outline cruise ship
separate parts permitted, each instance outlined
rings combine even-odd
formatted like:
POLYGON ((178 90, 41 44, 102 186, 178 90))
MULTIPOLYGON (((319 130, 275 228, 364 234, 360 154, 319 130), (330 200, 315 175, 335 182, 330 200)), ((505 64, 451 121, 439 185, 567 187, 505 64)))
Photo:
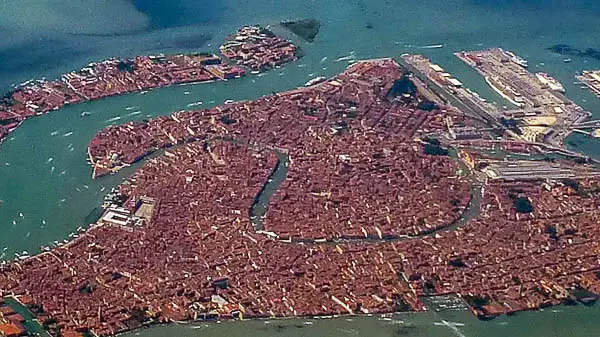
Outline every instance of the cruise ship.
POLYGON ((557 80, 546 73, 540 72, 539 72, 534 75, 538 78, 538 79, 542 85, 544 85, 548 86, 551 90, 563 93, 565 92, 565 90, 561 83, 557 80))
POLYGON ((503 85, 498 79, 493 77, 485 76, 485 81, 490 87, 504 98, 514 105, 518 107, 525 107, 523 96, 521 94, 516 92, 510 88, 503 85))
POLYGON ((529 67, 528 66, 528 61, 524 59, 510 51, 505 51, 505 54, 509 57, 510 61, 511 61, 525 68, 529 67))

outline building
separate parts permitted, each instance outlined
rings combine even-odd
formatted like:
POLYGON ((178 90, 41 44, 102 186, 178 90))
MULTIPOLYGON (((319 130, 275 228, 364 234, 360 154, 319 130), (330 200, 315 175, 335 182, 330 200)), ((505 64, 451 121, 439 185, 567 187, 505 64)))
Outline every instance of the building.
POLYGON ((7 323, 0 323, 0 336, 7 337, 14 337, 23 336, 27 334, 27 332, 23 325, 19 323, 5 322, 7 323))
POLYGON ((221 79, 231 79, 243 76, 246 72, 242 68, 235 66, 231 67, 220 64, 221 65, 207 65, 206 70, 213 75, 221 79))
POLYGON ((458 80, 455 78, 448 78, 447 81, 453 86, 458 88, 462 87, 463 84, 458 80))

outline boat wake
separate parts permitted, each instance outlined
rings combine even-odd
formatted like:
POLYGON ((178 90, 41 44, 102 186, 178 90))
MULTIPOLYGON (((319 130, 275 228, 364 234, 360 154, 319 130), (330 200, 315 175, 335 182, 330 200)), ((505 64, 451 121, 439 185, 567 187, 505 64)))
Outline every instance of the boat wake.
POLYGON ((133 116, 141 114, 142 112, 141 110, 137 110, 137 111, 132 112, 126 115, 127 116, 133 116))
POLYGON ((439 326, 445 326, 449 328, 453 331, 456 336, 461 337, 467 337, 466 335, 461 332, 458 328, 464 326, 464 323, 456 322, 451 322, 444 320, 440 321, 442 322, 434 322, 434 325, 439 326))
POLYGON ((437 49, 442 48, 445 46, 442 44, 437 44, 433 45, 429 45, 420 47, 422 49, 437 49))
POLYGON ((123 117, 119 116, 117 116, 112 118, 111 118, 107 120, 106 121, 106 122, 111 123, 115 121, 117 121, 121 119, 123 117))

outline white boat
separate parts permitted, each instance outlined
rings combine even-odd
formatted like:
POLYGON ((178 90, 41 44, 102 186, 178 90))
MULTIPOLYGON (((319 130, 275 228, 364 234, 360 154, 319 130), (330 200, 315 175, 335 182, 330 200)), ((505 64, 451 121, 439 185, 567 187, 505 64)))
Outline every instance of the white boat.
POLYGON ((321 83, 326 80, 326 77, 319 76, 319 77, 314 78, 306 82, 305 85, 307 87, 315 85, 319 83, 321 83))
POLYGON ((423 49, 437 49, 442 48, 445 46, 442 44, 434 44, 436 45, 431 45, 420 47, 423 49))
POLYGON ((187 104, 188 107, 196 106, 204 104, 203 103, 202 101, 198 101, 196 102, 195 102, 187 104))
POLYGON ((487 76, 485 78, 486 83, 487 83, 490 87, 504 98, 514 105, 519 107, 523 107, 525 104, 522 102, 518 102, 516 101, 516 97, 513 98, 509 96, 501 89, 494 83, 496 81, 491 78, 487 76))
POLYGON ((546 73, 540 72, 539 72, 534 75, 538 78, 538 79, 542 85, 548 86, 551 90, 564 93, 566 91, 565 90, 562 84, 557 80, 546 73))
POLYGON ((354 56, 353 55, 350 55, 346 56, 340 57, 335 60, 334 61, 334 62, 338 62, 350 60, 354 58, 354 56))
POLYGON ((526 68, 528 67, 528 61, 527 61, 519 56, 510 51, 505 51, 505 53, 508 57, 509 56, 510 61, 514 62, 514 63, 526 68))

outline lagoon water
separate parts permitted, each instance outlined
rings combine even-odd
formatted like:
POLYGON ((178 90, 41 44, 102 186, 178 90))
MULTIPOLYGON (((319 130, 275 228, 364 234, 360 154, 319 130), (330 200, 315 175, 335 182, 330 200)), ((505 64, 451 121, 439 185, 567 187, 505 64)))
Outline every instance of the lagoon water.
MULTIPOLYGON (((303 59, 261 76, 252 76, 229 82, 172 87, 95 101, 73 106, 27 121, 0 146, 0 258, 11 259, 16 251, 38 252, 40 246, 63 240, 84 223, 88 214, 100 204, 104 195, 135 169, 131 168, 116 175, 93 181, 86 160, 86 146, 95 133, 108 125, 149 118, 179 110, 214 106, 228 99, 255 99, 263 95, 298 87, 314 76, 331 76, 343 70, 349 62, 338 58, 347 56, 358 59, 399 55, 403 53, 424 53, 456 76, 469 87, 501 105, 509 104, 488 88, 480 76, 451 54, 456 51, 501 46, 527 58, 533 71, 546 71, 563 82, 570 98, 600 118, 600 100, 574 83, 575 72, 600 67, 600 60, 573 57, 572 63, 564 63, 563 58, 544 49, 556 43, 567 43, 577 48, 600 47, 599 2, 594 0, 433 0, 418 1, 396 0, 262 0, 258 1, 240 0, 210 1, 198 0, 101 0, 4 0, 0 7, 0 93, 8 91, 11 85, 31 78, 56 77, 62 73, 108 57, 164 52, 195 51, 215 51, 225 36, 244 24, 275 24, 283 19, 316 18, 322 20, 322 30, 313 43, 305 43, 281 30, 275 30, 295 40, 306 51, 303 59), (442 43, 444 48, 427 48, 442 43), (81 118, 84 110, 91 114, 81 118)), ((301 320, 241 322, 192 326, 188 325, 166 326, 130 333, 150 337, 174 334, 181 336, 460 336, 600 336, 600 306, 590 307, 563 307, 499 318, 488 322, 478 321, 467 312, 452 312, 396 315, 390 320, 365 317, 348 319, 314 320, 314 325, 301 320), (465 323, 461 326, 443 325, 442 320, 465 323)), ((580 135, 568 138, 569 147, 600 158, 600 142, 580 135)))

